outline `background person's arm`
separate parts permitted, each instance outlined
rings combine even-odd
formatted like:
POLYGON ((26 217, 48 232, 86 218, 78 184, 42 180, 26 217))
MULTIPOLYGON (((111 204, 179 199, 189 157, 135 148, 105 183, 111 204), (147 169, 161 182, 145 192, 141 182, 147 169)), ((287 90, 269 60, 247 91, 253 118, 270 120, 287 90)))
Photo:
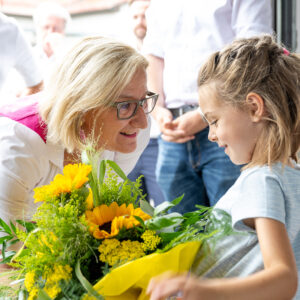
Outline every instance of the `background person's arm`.
POLYGON ((248 1, 240 0, 233 0, 232 3, 232 13, 231 17, 232 29, 235 34, 235 38, 245 38, 262 34, 273 34, 272 24, 272 20, 273 16, 272 12, 271 1, 267 0, 262 0, 258 1, 254 0, 246 0, 248 1))
POLYGON ((21 94, 17 96, 25 96, 37 93, 41 91, 42 91, 43 87, 43 81, 41 81, 41 82, 33 86, 25 88, 21 93, 21 94))
POLYGON ((159 94, 159 97, 155 107, 152 113, 152 115, 157 122, 162 133, 166 130, 165 125, 172 121, 173 118, 171 113, 165 106, 165 97, 163 87, 163 79, 164 63, 164 59, 154 55, 147 55, 147 60, 149 61, 149 65, 147 71, 147 81, 148 89, 151 91, 159 94))
POLYGON ((43 86, 43 82, 42 73, 39 66, 38 61, 34 54, 33 50, 31 46, 24 35, 23 31, 17 25, 18 31, 16 41, 15 49, 16 49, 15 55, 16 55, 14 67, 20 74, 23 78, 25 83, 26 88, 20 92, 18 96, 23 96, 36 93, 42 90, 43 86))

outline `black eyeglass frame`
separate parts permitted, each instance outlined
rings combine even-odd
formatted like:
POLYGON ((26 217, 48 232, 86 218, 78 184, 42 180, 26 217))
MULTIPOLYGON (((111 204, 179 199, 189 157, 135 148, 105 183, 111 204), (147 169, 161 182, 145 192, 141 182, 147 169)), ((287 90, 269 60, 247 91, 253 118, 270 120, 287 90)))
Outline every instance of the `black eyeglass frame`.
POLYGON ((145 114, 148 114, 152 112, 157 102, 159 96, 160 95, 150 91, 148 92, 147 93, 146 98, 139 100, 133 100, 118 102, 111 105, 113 107, 117 108, 117 118, 120 120, 127 120, 133 117, 136 113, 139 106, 143 107, 144 103, 150 98, 152 98, 154 102, 155 102, 151 111, 145 112, 145 114), (120 109, 121 105, 125 104, 127 103, 135 103, 137 104, 131 116, 125 118, 121 118, 119 114, 120 109))

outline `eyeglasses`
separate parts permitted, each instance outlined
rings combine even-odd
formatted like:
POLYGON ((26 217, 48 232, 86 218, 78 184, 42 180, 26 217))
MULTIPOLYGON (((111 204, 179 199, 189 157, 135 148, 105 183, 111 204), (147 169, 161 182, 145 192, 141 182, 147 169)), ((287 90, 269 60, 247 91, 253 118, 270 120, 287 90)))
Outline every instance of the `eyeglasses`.
POLYGON ((112 106, 117 108, 117 116, 119 120, 126 120, 132 118, 136 113, 139 105, 143 108, 145 114, 148 114, 152 112, 156 104, 159 95, 155 93, 151 92, 148 92, 145 99, 139 100, 132 100, 113 103, 112 106))

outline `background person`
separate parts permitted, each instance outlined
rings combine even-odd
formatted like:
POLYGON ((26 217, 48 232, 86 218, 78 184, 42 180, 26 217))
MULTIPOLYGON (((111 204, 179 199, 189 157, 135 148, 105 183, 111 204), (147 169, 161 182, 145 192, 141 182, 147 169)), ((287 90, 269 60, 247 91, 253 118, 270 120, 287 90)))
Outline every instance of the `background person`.
POLYGON ((36 44, 34 48, 35 53, 37 56, 46 77, 56 57, 62 50, 65 40, 66 30, 71 21, 71 17, 68 11, 62 6, 57 3, 51 2, 43 2, 36 7, 33 15, 33 19, 36 35, 36 44))
POLYGON ((147 115, 156 103, 157 95, 149 95, 146 82, 146 68, 148 64, 145 58, 131 47, 112 39, 100 37, 90 37, 84 39, 73 47, 66 55, 53 73, 47 86, 45 92, 38 94, 0 109, 0 217, 6 222, 12 219, 30 219, 35 210, 33 202, 33 189, 38 186, 49 184, 55 175, 62 172, 64 164, 77 162, 81 152, 85 145, 87 139, 93 139, 98 150, 103 149, 100 159, 109 159, 115 161, 127 175, 134 166, 149 140, 149 128, 147 115))
MULTIPOLYGON (((156 179, 156 169, 158 150, 158 143, 157 139, 160 132, 157 124, 155 120, 151 117, 151 122, 150 139, 149 143, 140 157, 135 167, 132 171, 128 176, 130 180, 134 181, 143 174, 142 183, 143 193, 147 195, 147 200, 152 202, 153 205, 157 205, 163 202, 164 198, 156 179)), ((150 3, 150 0, 130 0, 130 9, 132 21, 133 30, 135 37, 135 42, 137 50, 141 50, 142 43, 147 31, 147 26, 146 22, 145 13, 150 3)))
POLYGON ((300 165, 296 163, 300 147, 300 55, 290 54, 283 48, 275 43, 271 36, 253 38, 237 40, 227 47, 213 54, 201 68, 198 79, 199 93, 199 105, 209 125, 209 139, 225 148, 226 153, 234 164, 246 164, 240 176, 235 183, 218 202, 215 208, 224 210, 231 215, 234 233, 216 241, 211 255, 207 252, 200 252, 194 267, 194 272, 203 278, 196 278, 192 276, 170 276, 155 280, 150 284, 151 300, 163 299, 182 290, 182 299, 190 300, 231 299, 300 299, 300 293, 298 273, 300 269, 300 251, 299 247, 300 231, 299 213, 300 207, 300 165))
MULTIPOLYGON (((0 59, 1 63, 0 70, 0 90, 3 86, 7 91, 7 94, 12 93, 14 96, 18 94, 25 95, 33 94, 40 91, 43 86, 42 76, 37 62, 33 54, 32 49, 25 36, 24 33, 17 23, 15 19, 7 16, 0 12, 0 38, 1 42, 0 53, 0 59), (13 80, 9 86, 4 86, 10 83, 8 78, 10 73, 14 68, 21 76, 25 83, 25 87, 20 91, 16 89, 16 82, 13 80)), ((10 99, 1 99, 1 102, 8 101, 10 99)), ((5 98, 5 93, 3 93, 1 98, 5 98)))
POLYGON ((188 1, 172 0, 152 0, 146 14, 148 29, 143 46, 143 51, 147 56, 149 62, 148 77, 149 87, 160 94, 157 106, 152 114, 158 123, 162 134, 159 140, 159 150, 157 166, 157 179, 165 197, 168 202, 183 194, 185 195, 181 203, 174 208, 182 213, 194 210, 196 204, 205 205, 214 205, 235 181, 240 173, 240 167, 233 165, 222 149, 207 139, 208 131, 207 126, 195 110, 197 106, 197 89, 196 80, 198 71, 202 63, 208 55, 239 37, 245 37, 272 32, 271 22, 272 18, 271 5, 269 0, 256 1, 252 0, 203 1, 193 0, 188 1))
POLYGON ((147 31, 147 25, 145 13, 148 8, 150 4, 150 0, 131 0, 129 1, 130 9, 131 21, 133 32, 135 36, 136 48, 139 50, 141 50, 144 38, 145 38, 147 31))

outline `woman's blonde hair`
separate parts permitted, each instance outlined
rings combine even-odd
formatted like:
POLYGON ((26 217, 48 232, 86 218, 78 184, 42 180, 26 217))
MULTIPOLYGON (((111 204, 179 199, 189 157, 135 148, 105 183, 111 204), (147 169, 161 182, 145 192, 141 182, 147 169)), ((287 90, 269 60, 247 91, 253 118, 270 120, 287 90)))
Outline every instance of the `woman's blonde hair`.
POLYGON ((251 162, 246 166, 264 165, 280 161, 287 162, 290 156, 297 161, 297 154, 300 144, 300 57, 296 54, 291 54, 284 48, 276 43, 273 37, 269 35, 265 35, 246 39, 238 39, 222 50, 214 53, 202 67, 199 72, 198 79, 198 87, 208 84, 214 83, 216 88, 217 97, 221 100, 234 105, 240 108, 245 109, 247 95, 251 92, 256 93, 261 96, 264 101, 265 109, 265 125, 263 131, 256 145, 251 162))
POLYGON ((120 95, 123 89, 129 84, 135 73, 139 70, 146 70, 148 63, 144 57, 131 47, 127 45, 110 38, 98 37, 88 37, 83 39, 72 48, 64 57, 55 69, 45 89, 45 97, 39 106, 41 118, 47 125, 47 140, 56 144, 60 144, 71 153, 76 149, 80 150, 85 146, 81 136, 80 129, 84 114, 90 111, 97 110, 97 114, 102 112, 112 105, 120 95))

